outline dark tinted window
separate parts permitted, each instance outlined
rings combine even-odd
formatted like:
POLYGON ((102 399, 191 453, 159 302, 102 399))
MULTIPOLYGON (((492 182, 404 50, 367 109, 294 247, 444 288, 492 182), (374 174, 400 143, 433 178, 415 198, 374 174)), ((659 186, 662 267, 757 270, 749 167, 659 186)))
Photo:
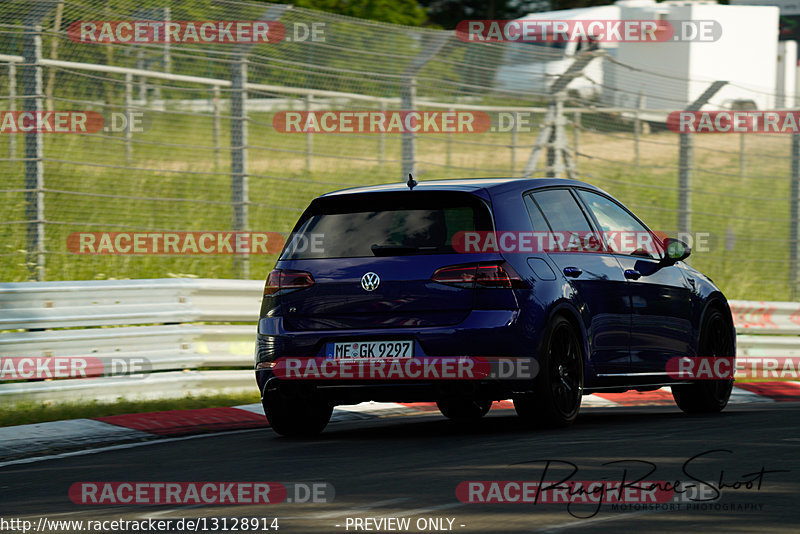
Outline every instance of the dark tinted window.
POLYGON ((549 231, 549 228, 538 206, 530 195, 524 195, 525 203, 534 231, 541 232, 549 231))
POLYGON ((477 198, 466 193, 450 192, 421 192, 405 191, 400 193, 363 194, 328 197, 315 201, 304 215, 282 254, 281 259, 339 258, 454 253, 452 237, 459 231, 492 231, 491 216, 487 207, 477 198))
POLYGON ((589 232, 591 228, 581 209, 572 195, 567 189, 556 189, 536 192, 533 196, 545 217, 552 231, 557 232, 589 232))

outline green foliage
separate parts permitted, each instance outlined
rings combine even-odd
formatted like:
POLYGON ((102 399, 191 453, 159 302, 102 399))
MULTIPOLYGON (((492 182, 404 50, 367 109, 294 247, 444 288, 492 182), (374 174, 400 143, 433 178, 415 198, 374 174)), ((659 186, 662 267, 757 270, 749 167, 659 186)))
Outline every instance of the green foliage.
POLYGON ((415 0, 291 0, 282 3, 290 3, 300 7, 328 12, 357 18, 410 26, 419 26, 425 21, 426 13, 415 0))

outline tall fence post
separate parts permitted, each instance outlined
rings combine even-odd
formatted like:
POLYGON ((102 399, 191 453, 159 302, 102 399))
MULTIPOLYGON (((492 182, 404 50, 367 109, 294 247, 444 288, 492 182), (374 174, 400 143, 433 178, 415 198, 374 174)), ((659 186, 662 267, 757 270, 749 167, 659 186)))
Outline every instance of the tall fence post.
MULTIPOLYGON (((138 88, 138 98, 141 103, 141 105, 146 106, 147 104, 147 78, 143 76, 139 77, 138 88)), ((141 47, 137 47, 137 56, 136 65, 138 69, 145 70, 146 68, 144 57, 144 52, 141 47)))
MULTIPOLYGON (((248 226, 248 181, 247 158, 248 131, 246 106, 247 102, 247 77, 248 63, 247 56, 241 55, 236 63, 232 64, 231 111, 231 177, 233 220, 234 231, 246 231, 248 226)), ((236 254, 234 258, 234 271, 239 278, 249 278, 249 257, 236 254)))
MULTIPOLYGON (((412 131, 403 131, 401 140, 402 146, 402 176, 406 178, 410 175, 416 175, 416 134, 412 131)), ((413 111, 416 94, 416 80, 413 78, 408 78, 403 86, 401 96, 401 110, 405 112, 413 111)))
POLYGON ((689 133, 683 133, 679 135, 679 173, 678 196, 678 232, 682 234, 688 234, 691 230, 691 171, 693 164, 693 141, 689 133))
MULTIPOLYGON (((127 122, 130 123, 131 121, 133 106, 133 88, 134 90, 133 75, 130 73, 126 73, 125 76, 124 111, 127 122)), ((126 124, 124 133, 125 143, 125 150, 126 164, 131 165, 133 158, 133 150, 132 143, 133 129, 131 124, 126 124)))
POLYGON ((547 177, 560 177, 565 170, 568 178, 577 178, 576 169, 573 155, 568 146, 566 135, 564 128, 566 122, 563 116, 563 105, 566 98, 566 88, 571 81, 581 75, 586 66, 599 54, 593 51, 588 51, 576 56, 572 63, 563 74, 552 83, 549 89, 550 101, 533 148, 521 176, 529 179, 538 169, 538 162, 544 148, 547 164, 545 170, 547 177))
MULTIPOLYGON (((305 153, 306 165, 306 171, 309 175, 312 171, 313 155, 313 139, 314 131, 313 133, 310 128, 306 133, 306 149, 305 153)), ((308 114, 310 114, 312 110, 313 96, 308 94, 305 98, 305 109, 308 114)))
POLYGON ((212 107, 213 111, 212 133, 214 148, 214 167, 215 171, 218 171, 220 167, 220 141, 221 119, 221 102, 220 100, 221 96, 220 85, 213 85, 212 107))
POLYGON ((513 115, 513 126, 511 130, 511 135, 510 158, 511 159, 510 166, 511 167, 510 176, 513 177, 516 171, 516 156, 518 141, 518 132, 519 112, 514 110, 513 115))
MULTIPOLYGON (((404 71, 404 82, 401 91, 401 110, 406 112, 414 110, 416 95, 416 76, 428 62, 443 48, 455 34, 451 32, 443 32, 439 34, 426 34, 423 39, 420 53, 414 57, 404 71)), ((402 181, 407 180, 409 174, 416 176, 416 132, 403 132, 401 140, 402 146, 402 181)))
POLYGON ((640 114, 644 106, 645 97, 641 91, 637 98, 637 102, 634 120, 634 151, 635 167, 638 169, 640 165, 640 137, 642 133, 642 123, 640 119, 640 114))
MULTIPOLYGON (((235 61, 231 65, 231 185, 231 200, 233 211, 233 221, 234 231, 247 231, 249 226, 248 213, 249 198, 247 157, 248 135, 247 94, 248 72, 248 56, 255 43, 239 43, 234 50, 235 61)), ((233 270, 239 278, 249 278, 249 255, 233 254, 233 270)), ((267 8, 258 20, 263 22, 278 20, 291 5, 275 4, 267 8)), ((170 61, 167 47, 165 54, 165 61, 170 61)), ((166 17, 170 16, 170 12, 165 12, 166 17)))
POLYGON ((795 300, 798 296, 798 271, 800 267, 800 154, 800 134, 793 134, 791 138, 791 165, 790 188, 790 210, 789 247, 789 280, 791 300, 795 300))
MULTIPOLYGON (((12 113, 16 111, 17 84, 16 75, 16 65, 14 61, 9 61, 8 68, 9 85, 8 88, 9 92, 8 101, 8 110, 12 113)), ((9 158, 13 160, 16 158, 16 135, 8 135, 9 143, 9 158)))
MULTIPOLYGON (((384 164, 385 156, 385 142, 386 136, 385 132, 381 130, 378 136, 378 163, 380 168, 382 168, 384 164)), ((386 117, 386 103, 383 99, 379 103, 381 116, 386 117)))
MULTIPOLYGON (((452 140, 453 132, 449 130, 446 134, 446 159, 445 163, 448 170, 452 165, 452 160, 453 138, 452 140)), ((455 110, 451 107, 448 112, 454 117, 455 110)))
MULTIPOLYGON (((678 216, 678 232, 685 235, 691 232, 691 172, 693 165, 693 141, 689 134, 683 132, 679 137, 679 153, 678 216)), ((686 107, 684 111, 691 112, 699 111, 728 81, 715 81, 694 101, 686 107)))
POLYGON ((573 163, 576 174, 578 173, 578 167, 579 163, 578 159, 579 149, 579 142, 581 126, 581 112, 577 110, 574 114, 573 131, 573 163))
POLYGON ((746 145, 745 132, 740 135, 740 146, 739 169, 739 175, 740 179, 744 179, 746 172, 746 161, 745 157, 746 145))
MULTIPOLYGON (((31 278, 41 281, 46 279, 45 242, 45 195, 43 133, 37 128, 25 134, 25 172, 27 239, 28 264, 31 278)), ((41 62, 42 58, 42 21, 56 4, 55 0, 39 0, 34 3, 25 19, 23 38, 23 111, 39 116, 43 111, 43 74, 41 62)))

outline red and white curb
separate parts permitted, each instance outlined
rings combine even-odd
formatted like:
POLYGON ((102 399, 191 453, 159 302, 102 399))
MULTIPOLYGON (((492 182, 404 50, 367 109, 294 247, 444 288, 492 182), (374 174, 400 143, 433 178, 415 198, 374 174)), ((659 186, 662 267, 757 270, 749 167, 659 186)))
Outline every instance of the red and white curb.
MULTIPOLYGON (((243 429, 268 427, 260 403, 243 406, 170 411, 110 416, 93 419, 79 419, 32 424, 0 428, 0 462, 12 459, 45 454, 52 454, 60 451, 97 448, 113 444, 243 429)), ((439 411, 434 403, 389 403, 368 402, 353 406, 336 407, 331 422, 336 422, 426 414, 439 411)), ((730 400, 731 405, 753 403, 800 402, 800 382, 755 382, 736 385, 730 400)), ((620 394, 601 393, 584 397, 582 408, 605 408, 621 406, 675 406, 669 387, 649 392, 628 392, 620 394)), ((512 401, 500 401, 493 404, 492 410, 513 410, 512 401)))

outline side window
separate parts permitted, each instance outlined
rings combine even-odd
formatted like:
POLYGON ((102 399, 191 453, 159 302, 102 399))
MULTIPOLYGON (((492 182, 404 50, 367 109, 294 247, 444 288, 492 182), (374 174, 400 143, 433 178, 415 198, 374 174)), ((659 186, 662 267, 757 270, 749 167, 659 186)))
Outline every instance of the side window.
POLYGON ((597 220, 601 231, 605 234, 609 247, 615 253, 633 255, 652 258, 659 258, 658 250, 660 245, 649 231, 617 203, 599 194, 581 190, 579 193, 597 220))
POLYGON ((555 189, 535 192, 532 196, 542 213, 552 232, 552 236, 558 245, 549 247, 552 250, 572 250, 570 243, 576 243, 580 248, 584 236, 592 231, 591 227, 578 203, 569 190, 563 189, 555 189))
POLYGON ((531 195, 525 195, 524 198, 525 203, 534 231, 539 232, 546 232, 550 230, 539 208, 536 204, 531 195))

